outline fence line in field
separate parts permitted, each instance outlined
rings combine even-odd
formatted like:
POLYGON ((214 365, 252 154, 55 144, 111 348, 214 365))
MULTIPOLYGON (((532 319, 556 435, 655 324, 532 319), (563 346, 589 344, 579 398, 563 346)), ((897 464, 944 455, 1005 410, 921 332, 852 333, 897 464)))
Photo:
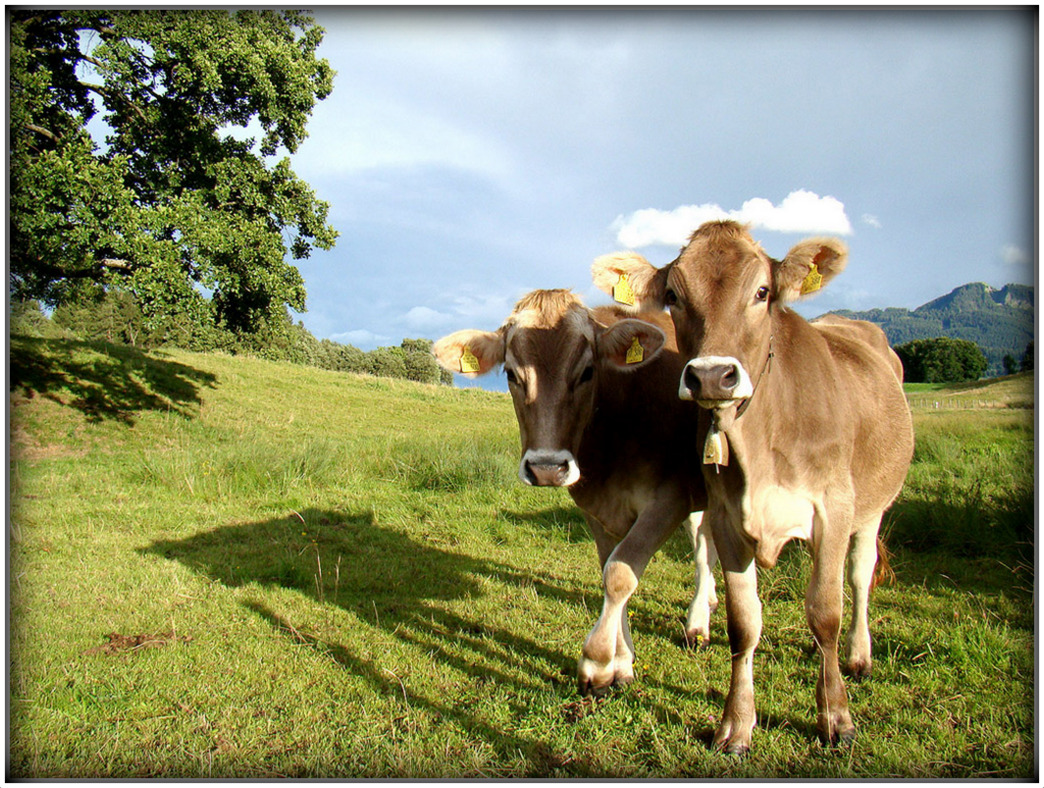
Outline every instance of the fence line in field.
POLYGON ((907 398, 909 406, 914 409, 937 410, 1001 409, 1022 408, 1031 408, 1033 405, 1013 402, 1009 403, 999 402, 992 400, 984 400, 964 398, 939 398, 919 396, 907 398))

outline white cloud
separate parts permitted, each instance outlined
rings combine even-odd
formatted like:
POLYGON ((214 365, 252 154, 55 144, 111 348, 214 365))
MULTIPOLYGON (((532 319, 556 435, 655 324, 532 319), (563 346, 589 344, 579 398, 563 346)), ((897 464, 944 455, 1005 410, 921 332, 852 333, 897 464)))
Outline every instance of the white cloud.
POLYGON ((673 245, 684 244, 693 231, 706 221, 729 219, 748 224, 754 229, 793 233, 831 233, 845 235, 852 234, 852 226, 845 213, 843 203, 831 196, 822 197, 810 191, 799 190, 789 193, 778 206, 763 198, 748 199, 739 210, 727 211, 717 204, 708 204, 681 206, 673 210, 642 209, 626 217, 618 217, 612 226, 619 242, 631 248, 656 244, 673 245))
POLYGON ((390 337, 372 332, 365 329, 359 329, 331 335, 330 339, 335 342, 343 344, 350 344, 365 350, 373 349, 380 345, 388 343, 391 339, 390 337))
POLYGON ((439 328, 448 324, 453 319, 453 315, 435 310, 425 306, 415 306, 407 312, 403 319, 407 326, 412 329, 421 330, 429 330, 435 328, 439 328))
POLYGON ((881 229, 882 225, 878 217, 872 214, 863 214, 861 218, 862 222, 867 225, 876 229, 881 229))
POLYGON ((452 297, 453 308, 455 315, 476 325, 500 325, 511 312, 518 297, 513 297, 501 292, 476 295, 465 293, 457 294, 452 297))
POLYGON ((1002 260, 1007 264, 1012 265, 1026 265, 1029 261, 1029 256, 1024 250, 1017 246, 1008 244, 1002 247, 1000 252, 1002 260))

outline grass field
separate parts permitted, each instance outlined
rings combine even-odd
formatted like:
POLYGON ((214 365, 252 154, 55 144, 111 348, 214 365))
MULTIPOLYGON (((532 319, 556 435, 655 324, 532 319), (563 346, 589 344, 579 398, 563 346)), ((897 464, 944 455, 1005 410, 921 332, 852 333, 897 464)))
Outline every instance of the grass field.
MULTIPOLYGON (((517 481, 517 433, 508 396, 340 374, 258 360, 15 337, 11 339, 10 584, 11 631, 9 777, 454 777, 712 777, 941 778, 1036 777, 1032 409, 994 408, 964 411, 915 408, 917 453, 904 494, 885 521, 897 582, 877 589, 870 602, 875 675, 848 688, 859 736, 851 747, 824 748, 814 736, 816 662, 801 605, 809 560, 799 545, 788 546, 778 567, 759 576, 766 626, 754 663, 759 719, 750 756, 740 760, 709 750, 728 686, 729 664, 723 609, 714 618, 711 644, 700 653, 681 648, 682 621, 692 588, 691 552, 680 533, 654 558, 632 603, 638 681, 597 701, 577 697, 574 672, 581 642, 599 614, 601 593, 593 543, 565 491, 527 488, 517 481)), ((1032 376, 1015 382, 1032 404, 1032 376)))

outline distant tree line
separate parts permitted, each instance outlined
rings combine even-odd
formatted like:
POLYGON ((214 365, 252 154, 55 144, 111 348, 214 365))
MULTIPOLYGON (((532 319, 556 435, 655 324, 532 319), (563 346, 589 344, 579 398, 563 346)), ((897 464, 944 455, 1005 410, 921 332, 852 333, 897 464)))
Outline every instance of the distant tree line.
POLYGON ((986 376, 1012 373, 1011 360, 1006 365, 1004 359, 1007 355, 1018 364, 1017 353, 1033 338, 1033 316, 1034 288, 1011 283, 999 291, 993 291, 980 282, 958 287, 949 294, 911 311, 903 308, 874 309, 858 312, 839 310, 835 314, 870 321, 880 326, 885 332, 891 345, 898 347, 913 341, 945 336, 975 342, 988 361, 986 376))
POLYGON ((48 317, 35 300, 11 302, 10 333, 47 338, 64 338, 115 343, 144 348, 167 346, 202 352, 218 351, 298 364, 336 371, 403 379, 426 383, 452 384, 452 374, 440 368, 431 353, 432 339, 404 339, 398 347, 383 347, 367 352, 353 346, 314 337, 301 322, 294 323, 288 314, 284 321, 271 323, 252 335, 226 329, 213 322, 196 320, 187 313, 169 315, 161 319, 146 319, 134 298, 128 293, 113 290, 99 298, 61 304, 48 317))
POLYGON ((937 337, 930 339, 920 339, 898 345, 894 349, 903 364, 905 382, 947 383, 977 380, 987 371, 988 361, 976 342, 948 337, 937 337))

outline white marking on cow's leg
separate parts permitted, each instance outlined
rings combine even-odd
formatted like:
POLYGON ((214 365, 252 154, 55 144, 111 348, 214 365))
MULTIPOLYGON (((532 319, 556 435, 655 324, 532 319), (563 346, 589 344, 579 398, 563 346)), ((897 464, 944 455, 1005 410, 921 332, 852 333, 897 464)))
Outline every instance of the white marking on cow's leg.
POLYGON ((602 691, 615 682, 626 683, 633 678, 633 649, 630 645, 629 631, 623 621, 627 601, 638 585, 638 579, 629 566, 610 557, 606 564, 603 574, 605 595, 601 616, 585 642, 578 668, 578 675, 581 691, 602 691))
POLYGON ((868 621, 868 610, 869 594, 875 567, 878 557, 876 544, 881 516, 877 516, 867 525, 853 533, 849 552, 848 579, 852 594, 852 616, 845 647, 845 666, 848 673, 856 677, 864 677, 870 674, 872 666, 871 643, 868 621))
MULTIPOLYGON (((626 601, 622 604, 616 654, 614 658, 614 681, 618 684, 630 684, 634 678, 634 671, 635 651, 630 631, 629 620, 628 602, 626 601)), ((637 578, 634 585, 637 586, 637 578)))
POLYGON ((717 552, 708 527, 700 527, 703 516, 703 512, 694 512, 684 521, 684 526, 692 542, 694 555, 695 575, 695 592, 688 611, 685 629, 685 637, 689 645, 700 647, 706 645, 710 638, 710 619, 718 605, 713 570, 717 560, 717 552))
MULTIPOLYGON (((738 544, 733 540, 731 544, 723 544, 716 540, 724 572, 726 609, 728 622, 728 635, 731 653, 731 673, 730 686, 721 721, 714 737, 713 747, 735 754, 741 754, 750 749, 752 730, 756 720, 755 713, 753 675, 753 656, 760 637, 762 625, 762 607, 757 593, 756 564, 749 548, 738 544)), ((715 536, 723 532, 716 529, 715 536)))

